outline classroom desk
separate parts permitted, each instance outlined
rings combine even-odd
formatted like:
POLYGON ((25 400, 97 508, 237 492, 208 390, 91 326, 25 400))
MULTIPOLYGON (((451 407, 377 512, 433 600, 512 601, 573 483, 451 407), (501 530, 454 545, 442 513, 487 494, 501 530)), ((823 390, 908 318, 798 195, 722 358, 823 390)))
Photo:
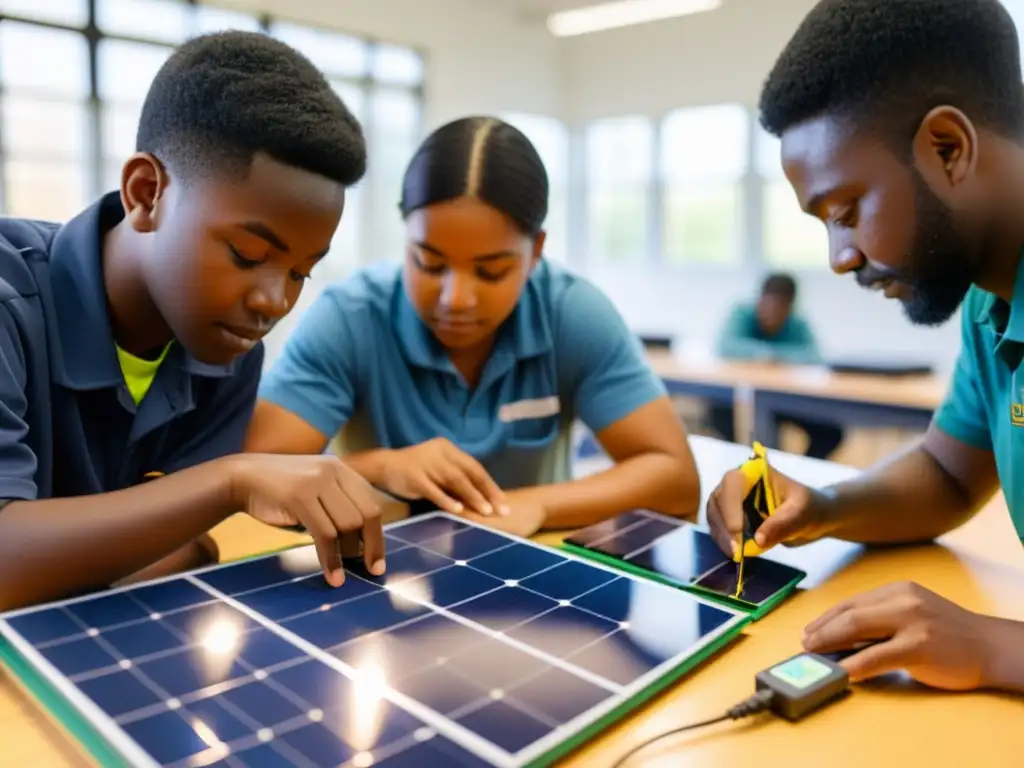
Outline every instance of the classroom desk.
POLYGON ((696 397, 719 403, 749 402, 753 412, 753 430, 758 440, 770 448, 779 446, 776 414, 837 422, 846 425, 893 427, 923 431, 929 425, 933 413, 945 396, 948 384, 946 377, 936 375, 889 377, 847 373, 835 373, 824 367, 684 358, 666 350, 651 350, 646 354, 650 363, 672 394, 696 397))
MULTIPOLYGON (((802 628, 834 603, 850 595, 903 578, 911 578, 971 609, 1024 620, 1024 555, 999 494, 975 520, 932 546, 858 554, 847 566, 815 588, 797 595, 763 620, 751 626, 737 643, 560 764, 572 768, 607 768, 634 745, 664 731, 718 714, 753 692, 753 674, 800 650, 802 628)), ((749 765, 844 768, 863 765, 1007 766, 1020 764, 1017 726, 1024 721, 1024 700, 988 693, 952 694, 928 691, 898 678, 883 684, 861 685, 852 697, 795 725, 767 718, 723 724, 660 742, 630 762, 631 768, 749 765)), ((74 746, 6 675, 0 675, 0 737, 4 742, 3 765, 19 768, 66 768, 90 765, 74 746)), ((239 514, 213 531, 225 560, 309 541, 304 536, 276 531, 239 514)), ((692 440, 706 498, 721 475, 747 457, 748 448, 695 436, 692 440)), ((772 466, 809 484, 822 485, 854 475, 855 469, 771 451, 772 466)), ((536 538, 556 546, 566 532, 547 532, 536 538)), ((599 469, 603 464, 599 459, 581 462, 580 475, 599 469)))

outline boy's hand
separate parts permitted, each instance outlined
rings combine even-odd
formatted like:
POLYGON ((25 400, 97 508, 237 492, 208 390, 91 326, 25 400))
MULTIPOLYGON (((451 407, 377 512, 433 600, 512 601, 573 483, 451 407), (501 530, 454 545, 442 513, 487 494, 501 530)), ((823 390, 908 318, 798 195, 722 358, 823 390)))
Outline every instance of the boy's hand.
MULTIPOLYGON (((777 506, 774 513, 760 525, 754 538, 755 542, 763 551, 781 543, 793 544, 812 541, 827 533, 822 499, 811 489, 774 470, 769 470, 777 506)), ((748 492, 747 479, 739 469, 727 473, 709 497, 706 507, 706 517, 710 533, 722 551, 730 558, 739 545, 744 521, 743 504, 748 492)))
POLYGON ((466 512, 463 516, 476 522, 523 538, 529 538, 542 528, 546 520, 547 512, 539 501, 531 498, 530 490, 517 491, 513 490, 507 494, 508 513, 501 516, 484 516, 466 512))
MULTIPOLYGON (((805 628, 804 647, 808 652, 825 653, 851 649, 860 643, 874 643, 841 661, 854 682, 903 669, 920 682, 933 687, 951 690, 969 690, 995 683, 986 672, 996 657, 1008 649, 991 649, 993 639, 997 637, 993 618, 971 612, 914 583, 905 582, 890 585, 856 596, 833 608, 805 628)), ((1019 653, 1019 648, 1008 651, 1019 653)))
POLYGON ((302 525, 312 537, 327 581, 335 587, 345 582, 338 539, 341 534, 361 530, 366 568, 376 576, 385 572, 385 548, 381 517, 381 501, 376 491, 364 478, 345 465, 338 457, 330 455, 289 455, 245 454, 233 458, 230 471, 232 501, 259 521, 276 526, 302 525))
POLYGON ((468 511, 487 516, 494 514, 502 515, 508 512, 504 494, 480 463, 445 438, 436 438, 427 442, 407 448, 391 451, 384 460, 383 486, 388 492, 407 499, 427 499, 443 510, 453 514, 461 514, 468 511))

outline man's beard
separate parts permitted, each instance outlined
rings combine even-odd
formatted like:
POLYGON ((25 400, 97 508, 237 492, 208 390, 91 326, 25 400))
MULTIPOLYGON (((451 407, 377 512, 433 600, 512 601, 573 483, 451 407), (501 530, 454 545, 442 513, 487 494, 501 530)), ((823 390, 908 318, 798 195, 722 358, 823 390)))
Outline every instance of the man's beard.
POLYGON ((935 326, 942 325, 957 311, 977 276, 977 257, 964 237, 956 228, 952 212, 927 186, 922 178, 914 171, 916 191, 916 230, 913 243, 904 261, 905 278, 896 278, 910 288, 911 296, 902 301, 905 316, 915 325, 935 326))

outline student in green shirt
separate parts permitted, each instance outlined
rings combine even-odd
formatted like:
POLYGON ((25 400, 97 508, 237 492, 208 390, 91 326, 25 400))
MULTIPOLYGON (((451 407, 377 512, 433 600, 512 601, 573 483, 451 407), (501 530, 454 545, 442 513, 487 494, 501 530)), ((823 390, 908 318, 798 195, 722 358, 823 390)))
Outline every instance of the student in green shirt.
MULTIPOLYGON (((717 352, 721 358, 733 360, 749 360, 798 364, 816 364, 822 361, 810 324, 794 310, 797 297, 797 283, 789 274, 774 273, 765 278, 756 302, 739 304, 732 311, 720 335, 717 352)), ((811 457, 825 459, 837 449, 843 438, 842 428, 836 424, 780 413, 776 419, 779 424, 791 424, 806 432, 809 441, 805 454, 811 457)), ((710 422, 723 439, 734 440, 734 407, 730 404, 715 404, 710 409, 710 422)))
MULTIPOLYGON (((761 124, 782 140, 782 166, 804 210, 826 224, 832 270, 899 301, 912 324, 939 325, 960 311, 961 347, 948 395, 921 441, 850 481, 815 491, 776 472, 772 480, 780 505, 754 536, 760 547, 831 537, 866 543, 889 544, 929 541, 967 522, 1002 487, 1018 536, 1024 535, 1024 99, 1019 40, 1011 17, 999 0, 823 0, 808 14, 770 73, 760 99, 761 124)), ((967 610, 917 583, 899 581, 841 602, 805 628, 804 648, 822 653, 872 643, 843 661, 855 681, 902 669, 929 686, 957 690, 985 688, 1024 692, 1024 623, 967 610)), ((710 496, 707 519, 720 548, 730 552, 740 532, 743 480, 731 471, 710 496)), ((857 317, 850 317, 850 332, 857 332, 857 317)))

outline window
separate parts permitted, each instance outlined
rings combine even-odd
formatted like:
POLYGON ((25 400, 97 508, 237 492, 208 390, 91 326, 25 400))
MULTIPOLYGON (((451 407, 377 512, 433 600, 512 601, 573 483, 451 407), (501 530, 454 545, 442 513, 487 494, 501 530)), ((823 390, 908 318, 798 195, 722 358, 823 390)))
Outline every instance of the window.
POLYGON ((18 216, 62 220, 76 213, 90 197, 86 169, 89 157, 88 68, 88 49, 84 36, 75 32, 4 20, 0 25, 0 85, 4 86, 0 106, 0 151, 4 214, 18 216))
POLYGON ((366 250, 364 261, 399 260, 404 252, 405 235, 399 209, 402 183, 406 168, 416 149, 420 136, 420 108, 418 99, 408 90, 382 87, 371 93, 367 140, 372 176, 368 184, 371 194, 368 201, 371 238, 361 245, 366 250))
POLYGON ((666 261, 677 263, 701 262, 722 264, 735 263, 740 256, 743 188, 743 178, 747 168, 748 118, 746 110, 741 105, 718 105, 675 111, 666 118, 662 126, 660 170, 663 182, 663 248, 666 261))
POLYGON ((780 160, 780 141, 763 130, 759 136, 757 148, 757 163, 758 171, 763 180, 763 250, 765 261, 774 266, 784 268, 818 268, 827 267, 829 254, 827 232, 822 223, 801 211, 794 191, 783 173, 780 160))
POLYGON ((599 120, 589 125, 586 132, 586 168, 588 177, 586 204, 588 258, 598 262, 626 262, 647 260, 649 250, 649 190, 652 170, 653 130, 647 118, 629 116, 599 120))
POLYGON ((545 248, 545 256, 555 261, 566 261, 569 257, 569 170, 570 142, 569 133, 565 125, 551 117, 529 114, 513 113, 502 116, 505 121, 522 131, 534 145, 545 166, 549 181, 548 217, 545 226, 547 233, 545 248))
POLYGON ((400 246, 401 224, 397 210, 401 176, 420 136, 424 61, 419 52, 399 45, 371 42, 350 35, 257 16, 243 11, 178 0, 0 0, 0 137, 0 214, 67 219, 102 193, 119 186, 123 162, 134 152, 138 118, 154 76, 179 44, 196 35, 230 29, 260 31, 275 36, 302 52, 323 72, 365 130, 371 156, 366 179, 348 194, 344 216, 329 256, 319 271, 324 282, 341 278, 359 263, 394 256, 400 246), (95 73, 90 68, 90 43, 86 32, 92 2, 99 35, 95 42, 95 73))

